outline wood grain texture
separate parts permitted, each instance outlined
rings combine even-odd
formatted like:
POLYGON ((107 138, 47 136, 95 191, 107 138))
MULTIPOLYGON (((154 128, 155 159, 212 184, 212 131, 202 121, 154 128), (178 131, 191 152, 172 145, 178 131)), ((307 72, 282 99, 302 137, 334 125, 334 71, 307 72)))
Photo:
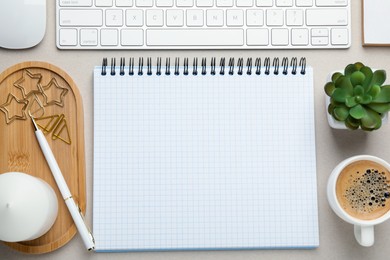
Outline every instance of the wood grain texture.
POLYGON ((12 171, 20 171, 41 178, 52 186, 56 193, 59 204, 58 216, 52 228, 43 236, 34 240, 15 243, 5 243, 12 248, 25 253, 37 254, 50 252, 59 248, 71 240, 77 231, 74 224, 36 139, 31 121, 28 112, 33 113, 36 118, 48 117, 63 114, 62 120, 54 120, 47 124, 48 120, 41 120, 40 124, 57 125, 45 135, 72 194, 84 214, 86 205, 85 170, 84 131, 84 125, 82 101, 79 91, 73 81, 66 73, 56 66, 43 62, 24 62, 11 67, 0 75, 0 174, 12 171), (70 144, 57 137, 68 138, 67 131, 71 140, 70 144), (66 122, 67 128, 63 127, 66 122))

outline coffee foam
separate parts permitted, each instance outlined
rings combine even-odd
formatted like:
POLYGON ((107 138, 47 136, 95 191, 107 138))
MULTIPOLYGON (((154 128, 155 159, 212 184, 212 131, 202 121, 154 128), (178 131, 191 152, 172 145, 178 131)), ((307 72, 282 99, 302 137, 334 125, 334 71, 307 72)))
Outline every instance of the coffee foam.
POLYGON ((346 166, 337 179, 336 188, 337 199, 344 210, 350 215, 356 218, 364 220, 372 220, 380 217, 390 210, 390 173, 385 167, 372 161, 362 160, 363 161, 358 161, 346 166))

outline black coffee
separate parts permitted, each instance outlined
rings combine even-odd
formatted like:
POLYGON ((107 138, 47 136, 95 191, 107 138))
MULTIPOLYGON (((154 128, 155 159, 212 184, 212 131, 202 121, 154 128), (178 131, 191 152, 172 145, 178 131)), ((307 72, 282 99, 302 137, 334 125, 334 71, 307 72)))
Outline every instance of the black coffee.
POLYGON ((336 188, 336 192, 337 198, 341 206, 349 215, 362 220, 372 220, 380 217, 387 213, 390 209, 390 172, 383 166, 372 161, 364 160, 352 163, 345 167, 337 179, 336 188))

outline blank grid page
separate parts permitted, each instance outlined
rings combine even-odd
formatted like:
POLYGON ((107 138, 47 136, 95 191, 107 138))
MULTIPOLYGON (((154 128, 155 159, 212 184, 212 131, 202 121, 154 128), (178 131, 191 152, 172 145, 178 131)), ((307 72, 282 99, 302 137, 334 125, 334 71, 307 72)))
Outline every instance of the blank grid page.
POLYGON ((200 75, 122 76, 100 75, 101 67, 96 67, 94 73, 94 175, 93 230, 98 251, 213 249, 280 248, 298 247, 309 248, 318 246, 318 232, 312 68, 307 68, 307 75, 200 75))

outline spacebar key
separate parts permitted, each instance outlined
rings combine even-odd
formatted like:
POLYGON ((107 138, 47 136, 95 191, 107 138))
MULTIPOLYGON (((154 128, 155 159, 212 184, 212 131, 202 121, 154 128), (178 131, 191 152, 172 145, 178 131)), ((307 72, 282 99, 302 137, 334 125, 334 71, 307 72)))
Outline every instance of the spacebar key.
POLYGON ((242 46, 244 43, 244 34, 243 29, 167 29, 163 30, 155 29, 148 29, 146 32, 146 39, 147 45, 152 46, 214 46, 218 45, 227 46, 242 46))

